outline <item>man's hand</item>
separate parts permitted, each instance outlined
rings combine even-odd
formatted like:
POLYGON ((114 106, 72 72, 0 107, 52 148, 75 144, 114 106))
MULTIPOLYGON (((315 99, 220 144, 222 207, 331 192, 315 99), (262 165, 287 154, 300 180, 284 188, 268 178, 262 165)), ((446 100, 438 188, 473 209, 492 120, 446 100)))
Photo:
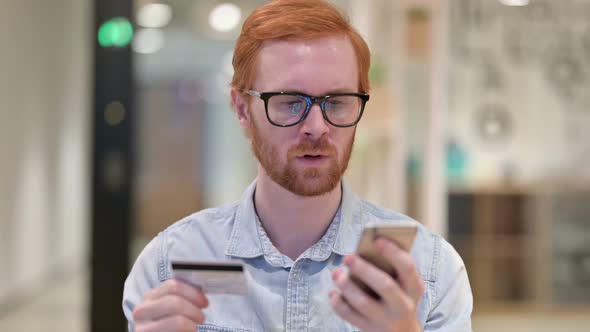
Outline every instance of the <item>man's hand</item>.
POLYGON ((397 272, 397 278, 395 279, 358 256, 354 255, 344 257, 344 263, 350 269, 348 274, 340 269, 333 271, 332 277, 339 290, 330 290, 330 301, 333 308, 340 317, 365 331, 412 332, 421 330, 417 317, 417 307, 425 287, 411 256, 393 243, 380 237, 374 244, 380 253, 385 256, 397 272), (368 295, 351 281, 349 273, 355 276, 376 292, 382 298, 377 300, 368 295))
POLYGON ((151 290, 145 294, 144 301, 134 309, 133 316, 136 332, 181 332, 188 331, 192 332, 196 331, 197 325, 203 323, 205 319, 202 311, 208 304, 208 300, 201 290, 183 282, 174 279, 170 279, 157 288, 151 290))

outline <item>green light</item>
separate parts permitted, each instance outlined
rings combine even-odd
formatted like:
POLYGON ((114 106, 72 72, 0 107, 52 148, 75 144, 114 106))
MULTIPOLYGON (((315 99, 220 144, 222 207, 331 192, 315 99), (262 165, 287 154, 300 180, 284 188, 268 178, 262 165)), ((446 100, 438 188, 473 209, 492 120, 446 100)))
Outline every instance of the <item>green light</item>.
POLYGON ((117 17, 109 20, 103 23, 100 27, 98 31, 98 40, 99 44, 103 47, 115 47, 119 48, 127 46, 131 42, 134 33, 133 28, 130 22, 125 18, 121 17, 117 17))

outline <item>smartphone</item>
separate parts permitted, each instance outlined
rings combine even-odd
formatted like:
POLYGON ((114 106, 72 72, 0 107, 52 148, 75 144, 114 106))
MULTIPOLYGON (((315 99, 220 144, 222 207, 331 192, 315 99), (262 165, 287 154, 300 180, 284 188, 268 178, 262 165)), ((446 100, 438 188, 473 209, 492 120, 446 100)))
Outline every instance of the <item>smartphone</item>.
MULTIPOLYGON (((394 279, 397 278, 397 273, 385 257, 379 254, 374 246, 374 242, 377 238, 382 237, 391 241, 398 245, 401 249, 410 252, 416 235, 417 229, 415 225, 402 224, 402 225, 386 223, 379 223, 377 224, 370 224, 365 227, 362 234, 357 247, 356 253, 361 257, 393 277, 394 279)), ((375 299, 379 299, 378 294, 353 275, 351 273, 351 280, 357 284, 364 291, 375 299)))

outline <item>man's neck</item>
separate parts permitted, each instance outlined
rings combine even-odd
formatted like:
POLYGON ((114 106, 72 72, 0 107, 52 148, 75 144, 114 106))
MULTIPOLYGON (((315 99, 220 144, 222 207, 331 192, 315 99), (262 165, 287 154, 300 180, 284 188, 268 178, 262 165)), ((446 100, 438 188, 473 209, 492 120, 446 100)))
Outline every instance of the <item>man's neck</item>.
POLYGON ((342 194, 340 185, 336 186, 331 192, 320 196, 308 197, 299 196, 289 191, 270 179, 263 170, 259 170, 254 201, 258 215, 264 228, 273 244, 280 252, 294 260, 300 256, 304 251, 320 240, 330 224, 339 206, 342 194))

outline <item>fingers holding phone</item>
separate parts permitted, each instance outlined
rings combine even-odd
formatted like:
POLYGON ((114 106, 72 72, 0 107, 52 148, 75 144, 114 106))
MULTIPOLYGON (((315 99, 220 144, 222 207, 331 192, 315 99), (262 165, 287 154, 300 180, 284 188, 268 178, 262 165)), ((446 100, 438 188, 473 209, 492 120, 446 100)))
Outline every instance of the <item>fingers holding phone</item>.
POLYGON ((394 243, 384 238, 379 238, 375 240, 375 245, 377 249, 381 254, 391 265, 396 272, 396 276, 395 279, 403 291, 404 291, 417 303, 423 295, 425 288, 424 283, 410 254, 406 251, 399 247, 394 243))
POLYGON ((335 311, 344 319, 366 331, 421 331, 416 314, 418 303, 424 291, 424 285, 420 277, 415 264, 409 253, 416 234, 416 226, 390 225, 373 225, 365 228, 355 255, 345 257, 344 262, 350 271, 346 272, 339 269, 333 272, 333 278, 339 291, 330 293, 331 303, 335 311))
POLYGON ((159 287, 151 290, 145 294, 143 302, 134 309, 133 314, 135 325, 135 331, 140 332, 163 331, 189 331, 194 332, 198 324, 202 324, 205 319, 202 309, 208 306, 208 300, 204 293, 199 289, 179 280, 171 279, 165 282, 159 287))

